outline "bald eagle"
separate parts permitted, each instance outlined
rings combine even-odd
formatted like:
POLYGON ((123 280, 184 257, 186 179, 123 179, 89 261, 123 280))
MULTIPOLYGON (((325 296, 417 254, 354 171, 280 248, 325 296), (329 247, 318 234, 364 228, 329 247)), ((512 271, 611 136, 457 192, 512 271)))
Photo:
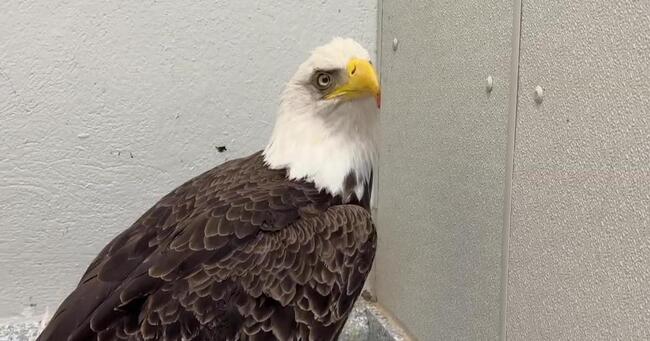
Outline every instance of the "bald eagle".
POLYGON ((338 337, 372 265, 376 246, 376 234, 369 210, 374 162, 376 158, 376 135, 380 90, 377 75, 366 50, 352 39, 336 38, 327 44, 315 49, 285 86, 271 138, 265 149, 246 157, 226 162, 188 181, 165 196, 104 248, 90 265, 74 290, 63 302, 37 340, 43 341, 121 340, 333 340, 338 337))

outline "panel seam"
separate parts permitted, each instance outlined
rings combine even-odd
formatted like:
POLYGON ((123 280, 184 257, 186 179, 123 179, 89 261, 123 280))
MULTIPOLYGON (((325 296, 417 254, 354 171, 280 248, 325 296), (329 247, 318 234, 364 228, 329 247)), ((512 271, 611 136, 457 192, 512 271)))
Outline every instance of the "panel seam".
MULTIPOLYGON (((381 70, 381 69, 382 43, 383 19, 383 0, 377 0, 377 5, 376 28, 376 58, 377 68, 381 70)), ((381 73, 379 74, 380 78, 381 78, 381 73)))
MULTIPOLYGON (((380 85, 381 83, 382 71, 382 42, 383 20, 383 0, 377 0, 376 19, 375 56, 375 60, 376 66, 379 71, 380 85)), ((375 225, 375 229, 378 229, 378 225, 377 221, 378 217, 377 213, 379 205, 379 168, 381 155, 379 155, 375 161, 373 172, 373 187, 371 190, 371 204, 370 209, 372 218, 375 225)), ((376 286, 377 278, 376 274, 377 262, 373 262, 373 266, 366 282, 365 287, 374 300, 378 300, 376 286)))
POLYGON ((504 196, 502 243, 501 274, 501 288, 500 299, 501 303, 500 320, 500 340, 507 340, 507 301, 509 249, 510 229, 511 225, 512 205, 512 184, 514 169, 514 156, 516 137, 516 124, 518 104, 519 84, 519 71, 522 17, 522 0, 513 0, 513 25, 510 76, 510 95, 508 113, 506 161, 504 196))

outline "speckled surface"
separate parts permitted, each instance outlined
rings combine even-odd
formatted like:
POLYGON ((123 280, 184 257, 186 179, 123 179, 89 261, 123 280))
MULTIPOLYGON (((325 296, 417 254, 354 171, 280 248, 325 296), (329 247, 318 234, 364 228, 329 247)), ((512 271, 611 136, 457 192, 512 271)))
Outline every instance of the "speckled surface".
POLYGON ((6 320, 4 321, 0 321, 0 341, 31 341, 35 340, 38 335, 39 327, 39 322, 34 320, 6 320))
POLYGON ((523 0, 520 80, 512 202, 507 313, 507 336, 513 340, 650 340, 650 1, 529 1, 523 0), (534 98, 534 89, 538 84, 544 89, 544 99, 539 105, 534 98))
POLYGON ((413 336, 421 340, 495 340, 499 335, 501 245, 510 69, 512 16, 512 1, 409 1, 408 6, 402 1, 383 0, 381 64, 383 89, 382 126, 383 143, 379 170, 378 213, 379 243, 375 266, 375 291, 379 302, 398 318, 413 336), (486 92, 486 78, 491 75, 493 80, 492 93, 486 92), (397 51, 392 48, 394 38, 398 39, 397 51))
POLYGON ((0 261, 0 318, 18 316, 28 307, 38 314, 48 306, 53 309, 78 280, 87 264, 111 238, 130 224, 164 194, 191 177, 223 161, 261 149, 269 135, 282 86, 308 54, 309 50, 336 35, 353 36, 374 52, 376 31, 376 4, 371 1, 266 2, 248 1, 96 1, 2 0, 0 4, 0 261))

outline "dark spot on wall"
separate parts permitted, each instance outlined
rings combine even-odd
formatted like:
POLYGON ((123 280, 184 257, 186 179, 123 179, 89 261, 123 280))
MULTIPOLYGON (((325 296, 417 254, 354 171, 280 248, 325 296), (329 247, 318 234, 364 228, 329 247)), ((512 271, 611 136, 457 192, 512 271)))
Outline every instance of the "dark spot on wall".
POLYGON ((227 147, 225 146, 215 146, 215 148, 219 153, 223 153, 223 152, 227 151, 227 147))
POLYGON ((134 156, 132 152, 129 152, 130 156, 130 158, 134 158, 134 156))
POLYGON ((372 302, 377 302, 377 297, 370 292, 366 290, 364 290, 361 294, 361 296, 367 300, 367 301, 372 302))

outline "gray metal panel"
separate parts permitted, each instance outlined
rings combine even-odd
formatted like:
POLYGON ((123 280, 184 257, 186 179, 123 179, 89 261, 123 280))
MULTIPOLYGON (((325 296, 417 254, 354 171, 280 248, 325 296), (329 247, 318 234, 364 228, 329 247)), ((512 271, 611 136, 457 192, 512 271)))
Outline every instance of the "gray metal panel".
POLYGON ((383 0, 382 59, 383 106, 382 111, 383 146, 379 170, 378 211, 379 249, 376 261, 376 293, 380 303, 397 316, 409 331, 421 340, 497 339, 499 334, 500 292, 500 268, 505 159, 511 49, 512 1, 395 1, 383 0), (495 79, 492 94, 486 93, 486 79, 489 74, 495 79), (398 51, 392 51, 394 37, 399 40, 398 51))
POLYGON ((508 292, 507 336, 513 340, 541 340, 650 339, 650 14, 650 1, 533 1, 523 0, 519 98, 512 200, 508 292), (543 103, 535 104, 534 89, 538 84, 544 88, 543 103))

